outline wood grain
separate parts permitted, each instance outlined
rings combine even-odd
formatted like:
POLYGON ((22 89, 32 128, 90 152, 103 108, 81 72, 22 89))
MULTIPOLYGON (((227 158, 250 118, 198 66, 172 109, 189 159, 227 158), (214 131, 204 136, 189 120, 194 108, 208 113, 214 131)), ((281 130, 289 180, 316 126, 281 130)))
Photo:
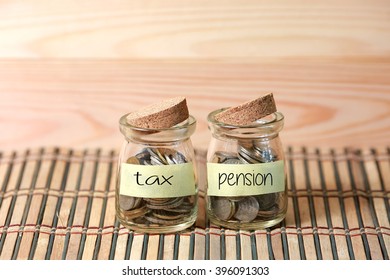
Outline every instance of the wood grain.
POLYGON ((327 1, 281 0, 275 1, 259 0, 212 0, 195 0, 138 1, 134 0, 94 1, 78 1, 74 0, 58 1, 54 4, 49 0, 32 1, 8 0, 0 2, 0 57, 91 58, 196 58, 256 57, 260 58, 313 57, 327 57, 388 56, 390 52, 389 32, 390 28, 390 3, 386 0, 375 0, 369 1, 359 0, 327 1))
POLYGON ((0 150, 21 149, 28 147, 61 146, 78 148, 97 147, 119 149, 123 139, 118 128, 118 120, 123 114, 149 104, 168 98, 181 95, 186 96, 190 112, 197 120, 197 129, 192 138, 195 148, 207 149, 210 137, 206 119, 208 113, 213 110, 242 103, 255 98, 266 92, 273 92, 278 108, 285 116, 285 126, 281 134, 284 145, 327 147, 339 147, 348 146, 363 147, 386 146, 390 137, 390 61, 377 62, 372 60, 338 60, 266 62, 234 61, 176 61, 93 60, 82 59, 78 60, 0 60, 0 150))

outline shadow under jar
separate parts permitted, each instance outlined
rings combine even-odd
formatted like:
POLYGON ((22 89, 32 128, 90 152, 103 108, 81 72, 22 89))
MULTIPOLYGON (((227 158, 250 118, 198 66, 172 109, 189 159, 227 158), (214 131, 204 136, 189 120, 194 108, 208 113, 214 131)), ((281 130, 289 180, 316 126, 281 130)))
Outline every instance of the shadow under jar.
POLYGON ((215 115, 225 109, 220 109, 210 113, 207 118, 212 135, 207 154, 207 212, 211 222, 217 225, 233 229, 244 229, 249 230, 267 228, 279 223, 285 218, 287 207, 287 182, 284 155, 284 151, 279 137, 279 133, 283 127, 284 117, 281 112, 276 112, 249 125, 239 126, 222 123, 215 120, 215 115))
POLYGON ((195 222, 197 215, 197 178, 194 151, 190 137, 195 131, 196 121, 191 115, 187 120, 172 127, 164 129, 148 129, 131 126, 127 123, 125 114, 120 120, 120 129, 125 138, 118 160, 118 175, 115 196, 116 216, 122 224, 131 230, 148 233, 165 233, 181 231, 189 227, 195 222))

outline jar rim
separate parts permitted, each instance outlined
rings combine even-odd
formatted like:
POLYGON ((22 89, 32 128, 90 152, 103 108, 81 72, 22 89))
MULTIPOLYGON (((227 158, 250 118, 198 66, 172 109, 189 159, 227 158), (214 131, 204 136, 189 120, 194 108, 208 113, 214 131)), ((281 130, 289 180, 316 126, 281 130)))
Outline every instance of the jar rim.
POLYGON ((283 122, 284 118, 284 115, 280 112, 278 111, 255 121, 247 125, 233 125, 218 121, 215 119, 215 115, 229 108, 222 108, 213 111, 209 113, 207 118, 208 122, 219 127, 228 129, 241 128, 260 128, 266 126, 278 124, 278 123, 283 122))
POLYGON ((139 132, 148 133, 153 133, 167 131, 173 131, 187 128, 192 126, 197 123, 196 122, 196 118, 191 115, 185 120, 171 127, 167 128, 147 128, 139 127, 132 125, 127 122, 127 116, 131 113, 127 113, 120 118, 119 122, 120 126, 139 132))

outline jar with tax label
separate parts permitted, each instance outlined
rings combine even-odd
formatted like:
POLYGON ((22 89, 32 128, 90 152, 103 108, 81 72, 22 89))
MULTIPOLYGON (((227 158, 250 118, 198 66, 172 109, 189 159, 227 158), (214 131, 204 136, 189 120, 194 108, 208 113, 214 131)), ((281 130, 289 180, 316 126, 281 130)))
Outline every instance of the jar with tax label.
POLYGON ((215 116, 226 109, 222 109, 211 112, 208 116, 208 123, 212 136, 207 155, 207 212, 211 223, 228 228, 251 230, 270 227, 280 222, 285 218, 287 207, 287 192, 284 153, 279 137, 279 133, 283 127, 284 117, 281 112, 275 112, 248 124, 242 125, 237 124, 233 125, 216 120, 215 116))
POLYGON ((118 174, 116 190, 116 216, 122 224, 131 230, 148 233, 164 233, 181 231, 193 225, 197 216, 197 179, 194 152, 190 137, 195 132, 196 121, 191 115, 185 120, 171 127, 165 128, 142 128, 129 124, 126 115, 120 119, 120 130, 125 138, 119 157, 118 166, 118 174))

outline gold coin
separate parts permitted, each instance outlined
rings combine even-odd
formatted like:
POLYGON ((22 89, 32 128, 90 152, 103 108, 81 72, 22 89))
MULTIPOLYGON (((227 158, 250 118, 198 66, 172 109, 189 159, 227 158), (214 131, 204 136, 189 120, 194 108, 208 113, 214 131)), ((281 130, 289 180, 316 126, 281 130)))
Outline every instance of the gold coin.
POLYGON ((213 163, 220 163, 221 161, 220 162, 220 157, 219 157, 215 155, 214 155, 211 161, 213 163))
POLYGON ((129 158, 128 158, 126 162, 126 163, 131 164, 135 164, 139 165, 140 163, 138 159, 134 156, 129 158))

